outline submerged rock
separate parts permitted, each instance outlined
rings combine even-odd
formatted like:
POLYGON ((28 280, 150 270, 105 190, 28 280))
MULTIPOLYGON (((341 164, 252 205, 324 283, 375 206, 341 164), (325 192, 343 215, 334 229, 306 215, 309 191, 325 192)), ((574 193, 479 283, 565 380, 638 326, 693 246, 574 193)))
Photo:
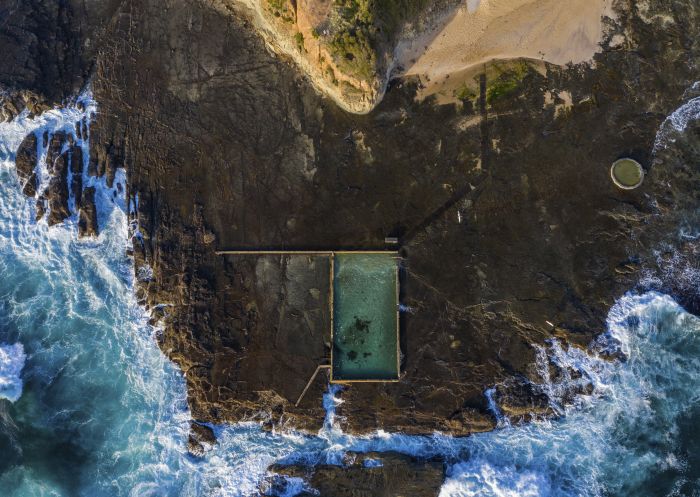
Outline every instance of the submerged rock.
POLYGON ((299 464, 276 464, 267 469, 274 474, 267 478, 261 488, 263 495, 282 495, 289 484, 288 478, 302 478, 306 485, 306 490, 299 495, 306 497, 316 496, 321 497, 354 497, 358 496, 387 497, 405 496, 416 497, 437 497, 445 476, 444 463, 437 460, 425 460, 394 452, 376 453, 361 453, 349 452, 341 465, 322 464, 314 466, 299 464))
POLYGON ((45 193, 42 193, 35 203, 36 213, 35 220, 38 221, 43 218, 46 212, 47 208, 47 204, 46 200, 45 193))
POLYGON ((212 429, 205 425, 192 421, 190 424, 190 433, 188 439, 188 452, 196 457, 203 457, 207 451, 211 450, 216 443, 216 437, 212 429))

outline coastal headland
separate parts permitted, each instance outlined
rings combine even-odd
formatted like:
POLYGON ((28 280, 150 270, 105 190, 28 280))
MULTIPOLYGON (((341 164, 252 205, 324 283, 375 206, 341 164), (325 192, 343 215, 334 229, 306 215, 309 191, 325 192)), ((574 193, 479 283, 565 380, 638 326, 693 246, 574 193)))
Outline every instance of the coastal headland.
MULTIPOLYGON (((377 249, 388 236, 398 238, 402 258, 401 381, 359 384, 343 389, 337 412, 340 427, 350 433, 365 434, 376 430, 463 435, 495 428, 494 406, 514 423, 554 414, 539 381, 538 354, 554 339, 583 348, 605 330, 605 317, 614 300, 630 290, 656 289, 674 296, 693 313, 698 311, 697 287, 686 275, 698 248, 695 238, 678 237, 679 227, 697 215, 699 144, 658 135, 667 116, 693 96, 700 71, 686 61, 700 58, 700 18, 692 0, 587 2, 580 16, 544 2, 482 0, 454 10, 439 32, 403 66, 403 78, 387 80, 391 72, 369 72, 366 94, 356 93, 358 105, 338 105, 345 97, 326 93, 304 61, 269 50, 275 22, 285 22, 284 4, 261 37, 259 24, 266 14, 219 0, 116 0, 99 4, 68 2, 62 8, 31 0, 9 9, 0 33, 14 65, 0 64, 5 119, 23 110, 61 104, 89 84, 100 109, 91 125, 90 144, 97 162, 126 170, 136 226, 134 264, 139 280, 138 298, 162 329, 159 346, 184 371, 193 420, 202 423, 262 422, 267 428, 318 431, 324 420, 322 396, 328 385, 321 374, 297 407, 295 403, 311 375, 330 353, 318 268, 307 258, 220 257, 215 250, 287 247, 302 250, 377 249), (610 179, 610 164, 622 157, 635 158, 645 169, 644 185, 632 191, 619 190, 610 179), (505 19, 512 26, 513 40, 491 28, 505 19), (460 33, 473 26, 475 34, 464 41, 460 33), (572 51, 554 51, 561 41, 572 51)), ((397 62, 391 55, 409 29, 404 18, 371 59, 384 71, 397 62)), ((299 1, 296 15, 305 51, 326 50, 306 37, 320 6, 299 1)), ((338 61, 334 79, 353 87, 352 71, 338 61)), ((567 373, 547 362, 553 376, 567 373)))

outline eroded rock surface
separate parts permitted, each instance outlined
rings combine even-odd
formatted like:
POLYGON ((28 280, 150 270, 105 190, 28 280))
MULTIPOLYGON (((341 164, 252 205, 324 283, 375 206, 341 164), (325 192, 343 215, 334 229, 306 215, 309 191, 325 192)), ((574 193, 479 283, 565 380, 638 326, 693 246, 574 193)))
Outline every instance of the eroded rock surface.
POLYGON ((265 496, 285 495, 290 481, 282 477, 303 478, 307 489, 296 495, 306 497, 316 496, 323 497, 356 497, 360 496, 385 497, 405 496, 418 497, 437 497, 444 478, 444 464, 439 461, 428 461, 393 452, 360 454, 351 452, 347 454, 343 465, 273 465, 268 470, 274 474, 263 485, 261 490, 265 496))
POLYGON ((99 235, 98 215, 95 197, 97 187, 83 183, 83 175, 94 170, 93 176, 104 177, 109 189, 113 187, 122 192, 123 185, 114 185, 114 176, 117 168, 124 165, 108 154, 92 155, 86 163, 80 143, 88 140, 87 119, 81 119, 76 125, 76 132, 67 133, 60 131, 53 134, 42 132, 40 141, 35 133, 28 134, 21 143, 16 154, 16 171, 25 195, 35 199, 36 220, 40 220, 47 216, 46 220, 49 226, 57 225, 76 214, 78 219, 78 232, 80 236, 95 236, 99 235), (45 180, 43 189, 39 192, 38 173, 43 166, 48 176, 45 180), (46 154, 39 155, 38 150, 44 150, 46 154))
POLYGON ((213 431, 210 427, 195 422, 191 422, 190 427, 190 433, 188 439, 188 452, 196 457, 200 457, 204 456, 206 452, 212 448, 216 442, 216 437, 213 431))
POLYGON ((36 174, 34 170, 37 163, 37 139, 34 133, 31 133, 22 141, 16 155, 15 161, 17 174, 20 180, 23 184, 22 190, 26 196, 33 197, 36 195, 36 174))
MULTIPOLYGON (((460 3, 454 0, 436 0, 429 2, 411 0, 379 2, 359 0, 213 0, 213 4, 225 15, 249 17, 268 46, 285 58, 291 58, 321 93, 330 97, 342 108, 355 113, 366 113, 371 111, 383 97, 389 78, 398 63, 395 52, 401 40, 412 39, 432 28, 436 31, 460 3)), ((429 43, 429 39, 421 39, 416 43, 429 43)))
POLYGON ((321 393, 327 386, 321 374, 298 407, 295 402, 316 367, 327 360, 328 329, 322 324, 322 288, 299 274, 314 274, 310 262, 215 256, 215 249, 300 248, 383 248, 387 235, 400 238, 402 257, 402 377, 399 383, 354 385, 344 389, 338 410, 341 428, 358 434, 377 430, 463 434, 492 429, 497 422, 484 391, 494 387, 496 407, 516 420, 551 412, 537 355, 552 339, 582 347, 605 330, 605 317, 615 299, 630 289, 657 289, 671 293, 692 311, 698 311, 697 285, 690 284, 697 237, 678 238, 679 227, 694 223, 699 182, 697 132, 681 140, 675 134, 652 154, 663 119, 692 96, 686 92, 700 77, 692 61, 700 57, 698 8, 693 0, 645 1, 643 10, 618 1, 618 18, 609 27, 604 51, 589 65, 535 70, 526 65, 494 77, 488 70, 478 76, 479 92, 461 95, 458 104, 438 105, 431 98, 417 103, 415 81, 395 82, 374 112, 363 116, 347 114, 319 95, 295 68, 270 53, 245 16, 189 1, 124 0, 98 25, 103 31, 95 42, 93 88, 101 110, 90 130, 91 157, 88 174, 111 176, 122 164, 129 169, 128 196, 137 216, 134 249, 141 302, 157 311, 164 330, 159 345, 186 373, 190 407, 196 420, 215 423, 256 419, 268 426, 316 431, 322 423, 321 393), (642 188, 620 192, 609 179, 609 165, 621 156, 631 156, 648 168, 642 188))
POLYGON ((88 187, 82 192, 79 212, 78 227, 80 236, 97 236, 98 234, 97 210, 95 204, 95 187, 88 187))

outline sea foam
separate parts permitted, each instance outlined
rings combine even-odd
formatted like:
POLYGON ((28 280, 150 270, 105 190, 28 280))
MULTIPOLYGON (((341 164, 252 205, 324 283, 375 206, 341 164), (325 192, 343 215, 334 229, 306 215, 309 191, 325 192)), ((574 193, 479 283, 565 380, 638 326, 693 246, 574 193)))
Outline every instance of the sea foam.
POLYGON ((700 82, 696 82, 692 87, 687 90, 685 94, 685 103, 683 104, 666 118, 658 130, 655 140, 653 151, 657 152, 662 149, 675 142, 676 137, 680 134, 685 132, 689 124, 693 121, 700 119, 700 82))
POLYGON ((15 343, 17 344, 7 345, 0 344, 0 399, 6 399, 12 402, 18 401, 22 393, 22 382, 20 375, 25 362, 26 357, 22 343, 15 343))

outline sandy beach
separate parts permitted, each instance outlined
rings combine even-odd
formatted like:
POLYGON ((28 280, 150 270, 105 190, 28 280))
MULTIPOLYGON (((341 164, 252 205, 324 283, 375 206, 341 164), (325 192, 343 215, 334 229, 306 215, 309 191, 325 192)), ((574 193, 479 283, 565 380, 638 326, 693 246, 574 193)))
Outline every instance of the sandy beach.
POLYGON ((562 65, 570 62, 577 63, 590 60, 598 49, 603 33, 603 16, 612 16, 611 0, 469 0, 441 27, 398 48, 397 61, 404 67, 407 75, 419 75, 423 81, 433 81, 493 59, 529 58, 562 65))

